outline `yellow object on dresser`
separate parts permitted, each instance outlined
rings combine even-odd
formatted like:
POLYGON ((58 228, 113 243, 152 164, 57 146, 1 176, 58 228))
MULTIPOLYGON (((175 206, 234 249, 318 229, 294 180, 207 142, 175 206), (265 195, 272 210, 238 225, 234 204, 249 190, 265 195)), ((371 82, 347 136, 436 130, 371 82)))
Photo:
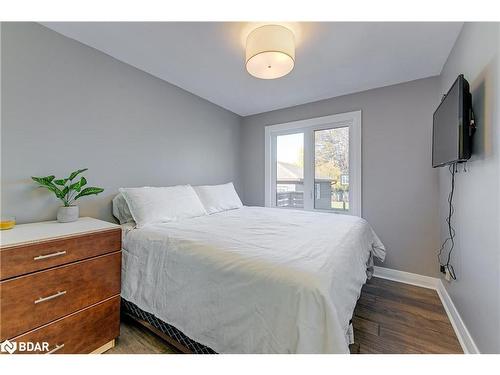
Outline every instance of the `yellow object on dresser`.
POLYGON ((13 229, 2 233, 0 241, 0 342, 10 340, 14 353, 65 353, 70 354, 102 352, 114 346, 114 340, 119 334, 120 318, 121 264, 121 229, 118 225, 90 218, 81 218, 75 222, 62 224, 54 221, 19 225, 13 229))
POLYGON ((1 218, 0 223, 0 230, 5 230, 12 229, 15 225, 16 223, 15 218, 10 218, 1 218))

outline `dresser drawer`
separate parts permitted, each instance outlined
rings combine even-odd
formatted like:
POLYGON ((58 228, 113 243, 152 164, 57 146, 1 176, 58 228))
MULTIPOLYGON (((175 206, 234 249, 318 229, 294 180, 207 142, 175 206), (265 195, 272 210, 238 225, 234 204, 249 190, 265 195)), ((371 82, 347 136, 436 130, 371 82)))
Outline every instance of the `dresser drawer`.
MULTIPOLYGON (((41 347, 43 342, 48 343, 49 350, 54 354, 79 354, 90 353, 105 344, 119 336, 120 322, 120 297, 117 296, 82 310, 22 335, 15 338, 11 341, 39 343, 41 347)), ((46 353, 47 351, 40 350, 28 353, 46 353)))
POLYGON ((118 228, 105 231, 73 236, 61 239, 48 240, 31 244, 4 247, 0 249, 0 281, 9 278, 88 258, 104 254, 121 250, 121 230, 118 228))
POLYGON ((78 310, 91 305, 120 293, 121 257, 121 251, 110 254, 46 270, 0 282, 0 341, 16 336, 78 310))

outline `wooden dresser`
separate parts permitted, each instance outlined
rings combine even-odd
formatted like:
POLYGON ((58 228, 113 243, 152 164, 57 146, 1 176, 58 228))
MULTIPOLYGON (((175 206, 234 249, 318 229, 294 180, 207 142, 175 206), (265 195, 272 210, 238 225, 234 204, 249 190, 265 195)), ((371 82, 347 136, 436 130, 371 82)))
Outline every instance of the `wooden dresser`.
POLYGON ((113 347, 115 338, 119 335, 120 321, 121 251, 121 228, 117 225, 91 218, 81 218, 73 223, 44 222, 18 225, 13 229, 0 232, 0 342, 7 340, 15 344, 8 343, 10 348, 16 347, 15 353, 101 353, 113 347))

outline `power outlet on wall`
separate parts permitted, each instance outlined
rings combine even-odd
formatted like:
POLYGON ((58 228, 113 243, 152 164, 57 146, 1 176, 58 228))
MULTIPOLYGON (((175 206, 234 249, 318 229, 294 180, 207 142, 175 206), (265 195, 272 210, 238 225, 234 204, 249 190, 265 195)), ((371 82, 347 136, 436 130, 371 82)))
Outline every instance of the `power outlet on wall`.
POLYGON ((448 268, 446 268, 445 273, 445 280, 449 282, 451 281, 451 276, 448 268))

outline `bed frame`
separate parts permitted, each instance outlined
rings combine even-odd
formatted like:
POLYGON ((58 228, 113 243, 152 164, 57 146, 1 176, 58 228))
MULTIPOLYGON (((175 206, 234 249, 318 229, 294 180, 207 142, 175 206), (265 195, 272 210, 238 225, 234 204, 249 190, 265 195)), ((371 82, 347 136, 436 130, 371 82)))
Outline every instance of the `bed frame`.
POLYGON ((152 314, 140 309, 137 305, 122 298, 121 301, 121 312, 122 318, 129 319, 134 321, 147 329, 164 340, 168 345, 176 351, 186 354, 216 354, 216 352, 210 348, 203 345, 191 339, 175 327, 164 322, 152 314))

